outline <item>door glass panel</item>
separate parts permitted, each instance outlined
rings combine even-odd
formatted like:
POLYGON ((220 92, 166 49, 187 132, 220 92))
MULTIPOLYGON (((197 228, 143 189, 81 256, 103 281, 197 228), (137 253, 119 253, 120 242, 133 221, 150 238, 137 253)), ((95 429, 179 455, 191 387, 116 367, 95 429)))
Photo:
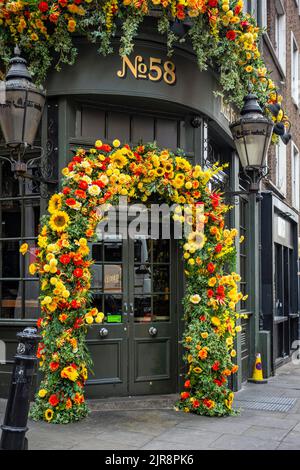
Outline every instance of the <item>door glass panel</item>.
POLYGON ((169 321, 170 317, 170 297, 169 293, 164 295, 153 295, 153 321, 169 321))
POLYGON ((104 265, 104 291, 107 292, 114 292, 121 293, 122 291, 122 266, 120 265, 104 265))
POLYGON ((109 242, 105 241, 104 246, 104 258, 106 262, 122 262, 122 242, 109 242))
POLYGON ((104 298, 104 308, 105 318, 106 322, 111 323, 122 323, 123 308, 122 295, 118 295, 112 294, 110 295, 105 295, 104 298))
POLYGON ((153 262, 156 263, 168 263, 170 260, 170 240, 159 239, 157 240, 152 240, 153 244, 153 262))
POLYGON ((139 238, 135 240, 134 249, 134 318, 135 322, 141 322, 170 321, 170 240, 156 240, 139 238))
POLYGON ((102 282, 103 278, 103 272, 102 274, 103 268, 101 264, 95 264, 91 266, 92 278, 92 284, 91 282, 92 289, 102 290, 103 288, 102 282))
POLYGON ((103 255, 102 250, 103 252, 103 248, 102 244, 96 244, 92 246, 92 257, 94 261, 99 262, 103 261, 103 255))
POLYGON ((153 270, 153 290, 154 292, 167 293, 169 292, 169 266, 161 265, 154 265, 153 270))
POLYGON ((151 266, 146 264, 136 264, 134 268, 134 293, 137 295, 146 294, 150 294, 151 292, 151 276, 152 278, 151 270, 151 266))
POLYGON ((152 321, 151 297, 151 295, 141 296, 143 295, 137 295, 136 297, 135 295, 134 310, 134 316, 135 322, 143 323, 152 321))

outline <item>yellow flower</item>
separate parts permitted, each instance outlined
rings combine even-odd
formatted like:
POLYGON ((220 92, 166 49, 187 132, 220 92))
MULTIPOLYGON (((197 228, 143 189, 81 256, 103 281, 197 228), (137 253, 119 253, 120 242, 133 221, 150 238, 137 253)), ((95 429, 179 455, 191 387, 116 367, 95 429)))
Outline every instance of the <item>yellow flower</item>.
POLYGON ((49 202, 48 209, 49 213, 52 214, 61 209, 62 203, 61 196, 58 194, 54 194, 51 198, 49 202))
POLYGON ((110 158, 112 163, 116 166, 121 169, 122 168, 128 163, 128 160, 121 150, 118 150, 112 154, 110 158))
POLYGON ((99 312, 96 317, 95 320, 96 323, 102 323, 104 318, 104 314, 103 312, 99 312))
POLYGON ((50 226, 53 231, 60 232, 64 231, 67 227, 69 223, 69 217, 67 213, 63 211, 58 211, 54 213, 53 213, 49 221, 50 226))
POLYGON ((19 250, 22 255, 25 255, 27 253, 28 249, 28 245, 27 243, 23 243, 20 248, 19 250))
POLYGON ((40 398, 44 398, 47 394, 48 393, 46 389, 40 389, 38 393, 38 395, 40 398))
POLYGON ((236 357, 237 354, 235 350, 232 350, 230 354, 231 354, 231 357, 236 357))
POLYGON ((98 148, 102 147, 103 144, 101 140, 97 140, 95 143, 95 147, 98 148))
POLYGON ((193 369, 194 372, 198 374, 200 374, 202 371, 203 370, 199 367, 197 367, 193 369))
POLYGON ((204 339, 207 339, 209 335, 207 332, 203 332, 205 333, 201 333, 201 337, 204 339))
POLYGON ((79 375, 77 371, 74 367, 70 366, 66 367, 61 371, 61 377, 64 378, 69 379, 69 380, 74 382, 77 380, 78 376, 79 375))
POLYGON ((119 140, 117 139, 116 138, 113 142, 113 146, 116 148, 120 147, 121 144, 119 140))
POLYGON ((219 318, 217 317, 212 317, 211 320, 211 322, 214 326, 219 327, 221 324, 221 322, 219 318))
POLYGON ((53 410, 49 409, 48 408, 45 412, 44 416, 45 416, 46 421, 50 422, 53 418, 54 413, 53 410))
POLYGON ((32 262, 29 266, 29 272, 31 275, 35 275, 35 274, 37 270, 37 266, 33 263, 32 262))

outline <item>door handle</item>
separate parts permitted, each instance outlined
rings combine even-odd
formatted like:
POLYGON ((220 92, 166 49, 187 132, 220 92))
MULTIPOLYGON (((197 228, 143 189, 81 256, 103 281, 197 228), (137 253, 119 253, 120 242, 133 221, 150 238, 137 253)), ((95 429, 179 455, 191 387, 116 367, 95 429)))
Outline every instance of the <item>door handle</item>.
POLYGON ((123 311, 124 315, 125 316, 127 317, 128 313, 128 306, 127 302, 124 302, 123 307, 124 305, 124 313, 123 311))
POLYGON ((134 310, 133 303, 128 304, 130 305, 130 316, 132 316, 133 318, 134 314, 134 310))
POLYGON ((105 328, 101 328, 99 332, 100 336, 103 338, 108 336, 108 330, 105 328))
POLYGON ((153 337, 157 335, 158 331, 157 328, 153 327, 150 327, 149 330, 149 335, 153 337))

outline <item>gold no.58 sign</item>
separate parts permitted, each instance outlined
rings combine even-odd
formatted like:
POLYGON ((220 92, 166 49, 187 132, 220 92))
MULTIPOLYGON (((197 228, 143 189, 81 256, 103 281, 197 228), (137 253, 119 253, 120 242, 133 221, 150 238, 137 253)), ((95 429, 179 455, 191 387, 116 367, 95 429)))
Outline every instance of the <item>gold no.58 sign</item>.
POLYGON ((122 57, 122 69, 117 72, 117 76, 120 78, 125 78, 127 75, 127 71, 130 71, 135 78, 135 79, 139 79, 150 80, 154 82, 158 82, 162 80, 169 85, 174 85, 176 81, 176 68, 174 63, 168 60, 163 62, 162 59, 158 58, 150 57, 148 61, 144 60, 142 56, 137 55, 132 63, 128 56, 122 57))

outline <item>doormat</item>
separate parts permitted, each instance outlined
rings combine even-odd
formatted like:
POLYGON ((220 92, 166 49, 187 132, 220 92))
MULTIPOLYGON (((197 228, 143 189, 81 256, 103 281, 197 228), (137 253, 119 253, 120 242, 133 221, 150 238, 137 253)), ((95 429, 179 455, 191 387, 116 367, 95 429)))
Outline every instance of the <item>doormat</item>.
POLYGON ((178 395, 173 395, 156 396, 148 396, 130 397, 102 399, 92 399, 88 400, 89 408, 93 411, 117 411, 150 410, 169 409, 173 409, 177 400, 178 400, 178 395))
POLYGON ((269 396, 263 396, 256 399, 252 396, 250 397, 239 397, 235 404, 237 408, 258 410, 265 411, 280 412, 284 413, 290 411, 295 405, 298 399, 294 398, 279 397, 269 396))

